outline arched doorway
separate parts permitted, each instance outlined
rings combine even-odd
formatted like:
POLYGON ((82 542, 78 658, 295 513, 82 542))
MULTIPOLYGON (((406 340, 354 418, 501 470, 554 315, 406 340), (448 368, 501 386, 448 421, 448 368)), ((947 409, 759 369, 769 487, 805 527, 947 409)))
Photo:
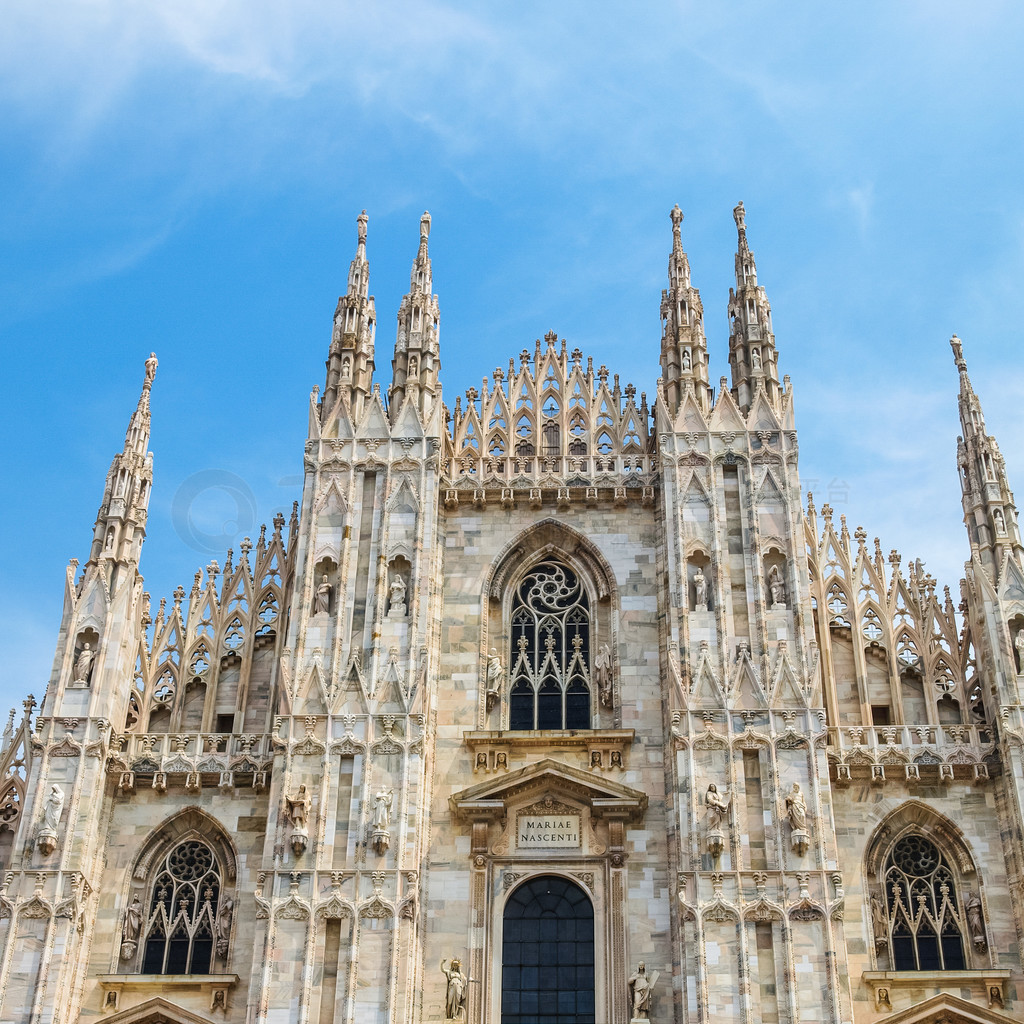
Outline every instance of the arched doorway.
POLYGON ((594 912, 591 900, 580 886, 560 876, 539 876, 529 880, 514 890, 505 904, 503 919, 501 1024, 595 1024, 594 912))

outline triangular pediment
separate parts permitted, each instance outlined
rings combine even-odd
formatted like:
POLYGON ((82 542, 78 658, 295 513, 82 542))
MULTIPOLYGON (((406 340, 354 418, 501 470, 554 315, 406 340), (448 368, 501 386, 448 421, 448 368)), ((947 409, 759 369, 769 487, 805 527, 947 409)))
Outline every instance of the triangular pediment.
POLYGON ((933 1024, 938 1021, 944 1024, 1012 1024, 1014 1018, 963 999, 950 993, 941 993, 931 998, 878 1020, 876 1024, 933 1024))
MULTIPOLYGON (((155 997, 137 1005, 104 1017, 105 1024, 209 1024, 210 1017, 198 1015, 174 1004, 161 997, 155 997)), ((237 982, 237 976, 225 976, 225 986, 237 982)))
POLYGON ((574 767, 552 758, 545 758, 533 764, 455 793, 450 798, 450 806, 454 814, 463 818, 483 818, 504 817, 510 805, 525 802, 541 796, 564 797, 587 805, 595 816, 610 814, 636 819, 646 810, 648 799, 646 794, 592 772, 574 767))

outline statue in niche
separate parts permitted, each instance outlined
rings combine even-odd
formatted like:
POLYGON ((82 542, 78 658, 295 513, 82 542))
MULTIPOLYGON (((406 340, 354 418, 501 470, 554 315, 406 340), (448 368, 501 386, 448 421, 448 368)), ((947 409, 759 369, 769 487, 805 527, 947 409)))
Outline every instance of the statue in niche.
POLYGON ((993 515, 997 535, 1004 536, 1006 532, 1005 520, 1002 511, 998 509, 996 509, 993 515))
POLYGON ((751 358, 752 368, 754 372, 759 372, 762 368, 762 362, 759 349, 755 348, 751 350, 751 358))
POLYGON ((351 379, 351 361, 350 357, 346 356, 343 358, 340 379, 344 382, 349 382, 351 379))
POLYGON ((488 712, 492 709, 500 697, 505 672, 497 653, 496 649, 492 647, 487 661, 486 704, 488 712))
POLYGON ((976 892, 968 891, 965 904, 968 926, 974 946, 979 950, 984 948, 985 944, 984 927, 982 915, 982 906, 980 898, 976 892))
POLYGON ((305 785, 300 785, 294 796, 286 796, 286 815, 292 827, 297 831, 305 831, 311 802, 305 785))
POLYGON ((612 660, 610 646, 606 643, 602 643, 599 647, 597 656, 594 665, 594 676, 598 689, 600 699, 603 706, 608 707, 612 706, 612 695, 611 676, 612 660))
POLYGON ((217 953, 220 958, 226 959, 229 946, 229 938, 234 907, 234 900, 229 894, 220 903, 217 910, 215 921, 215 926, 217 953))
POLYGON ((692 368, 692 360, 689 348, 683 350, 682 363, 682 372, 690 372, 692 368))
POLYGON ((720 794, 716 784, 712 783, 708 787, 704 801, 707 812, 707 826, 709 830, 720 830, 727 821, 732 797, 728 793, 720 794))
POLYGON ((73 676, 73 681, 82 683, 87 682, 95 654, 90 645, 87 641, 84 645, 76 661, 73 676))
POLYGON ((446 968, 446 959, 441 961, 440 968, 447 980, 445 1006, 446 1020, 452 1020, 462 1019, 464 1015, 466 998, 469 980, 462 971, 460 959, 456 958, 451 961, 450 966, 446 968))
POLYGON ((317 589, 314 607, 314 614, 327 614, 329 610, 330 597, 332 588, 329 582, 327 574, 323 574, 321 582, 317 589))
POLYGON ((700 566, 698 566, 693 581, 694 585, 695 607, 700 610, 707 610, 707 582, 700 566))
POLYGON ((777 565, 773 565, 769 571, 768 582, 773 607, 785 607, 786 603, 786 593, 785 584, 780 570, 777 565))
POLYGON ((390 596, 389 616, 393 618, 404 618, 406 614, 406 584, 400 573, 393 573, 390 578, 389 590, 390 596))
POLYGON ((1017 630, 1014 645, 1017 653, 1018 663, 1018 672, 1024 672, 1024 628, 1017 630))
POLYGON ((61 787, 57 784, 53 784, 44 802, 43 815, 44 828, 55 833, 60 820, 65 800, 65 795, 61 787))
POLYGON ((142 907, 139 894, 136 892, 133 896, 131 903, 126 910, 122 930, 122 940, 120 950, 120 959, 129 961, 135 954, 142 923, 142 907))
POLYGON ((794 782, 785 800, 786 813, 793 831, 802 831, 806 830, 807 816, 806 803, 799 784, 794 782))
POLYGON ((888 941, 888 923, 882 901, 878 894, 871 894, 870 907, 873 938, 876 949, 886 946, 888 941))
POLYGON ((386 830, 391 821, 394 795, 392 788, 386 790, 382 787, 374 797, 374 827, 378 830, 386 830))
POLYGON ((636 971, 628 980, 632 1010, 632 1020, 648 1020, 653 988, 659 976, 658 971, 647 977, 645 962, 639 962, 636 971))

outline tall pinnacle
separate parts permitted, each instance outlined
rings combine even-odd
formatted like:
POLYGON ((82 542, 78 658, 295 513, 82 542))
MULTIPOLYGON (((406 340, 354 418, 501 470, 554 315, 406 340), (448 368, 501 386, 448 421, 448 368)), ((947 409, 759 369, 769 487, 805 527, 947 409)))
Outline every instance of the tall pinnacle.
POLYGON ((410 277, 410 290, 403 298, 398 314, 398 323, 393 362, 393 377, 389 395, 391 419, 396 421, 406 400, 411 400, 416 406, 424 420, 430 415, 440 394, 438 376, 440 368, 439 345, 439 308, 436 296, 432 294, 432 269, 428 248, 431 220, 429 213, 425 211, 420 220, 420 240, 410 277))
POLYGON ((670 212, 673 235, 673 243, 668 266, 669 288, 662 291, 661 310, 662 321, 661 364, 665 400, 670 415, 675 415, 687 390, 693 390, 702 408, 706 410, 710 407, 711 389, 708 382, 708 361, 706 340, 703 327, 703 309, 698 289, 691 286, 689 260, 682 246, 681 233, 683 214, 677 203, 670 212))
POLYGON ((322 424, 340 398, 344 398, 350 406, 353 417, 358 418, 371 391, 374 366, 375 307, 373 297, 369 295, 369 266, 366 256, 366 246, 368 217, 364 209, 357 219, 357 250, 350 267, 346 294, 340 297, 335 311, 332 337, 327 364, 327 375, 321 414, 322 424))
POLYGON ((773 404, 780 394, 775 341, 772 329, 770 305, 764 288, 758 285, 755 260, 747 239, 744 206, 741 201, 733 210, 738 238, 735 266, 736 287, 730 290, 728 309, 730 324, 729 358, 732 375, 732 389, 740 407, 745 410, 749 408, 759 387, 763 387, 773 404))
POLYGON ((138 561, 144 536, 148 505, 152 484, 152 455, 148 450, 151 423, 150 394, 158 363, 155 353, 151 353, 145 364, 145 375, 140 395, 127 427, 123 449, 114 457, 106 479, 103 499, 97 515, 88 565, 93 566, 106 559, 118 563, 138 561))
POLYGON ((963 353, 961 340, 954 334, 950 340, 960 383, 958 404, 963 433, 958 439, 957 458, 962 494, 964 516, 974 560, 978 558, 993 580, 998 580, 1005 554, 1010 553, 1022 565, 1024 557, 1013 494, 1009 487, 1004 461, 995 438, 985 433, 985 422, 980 400, 973 388, 963 353))

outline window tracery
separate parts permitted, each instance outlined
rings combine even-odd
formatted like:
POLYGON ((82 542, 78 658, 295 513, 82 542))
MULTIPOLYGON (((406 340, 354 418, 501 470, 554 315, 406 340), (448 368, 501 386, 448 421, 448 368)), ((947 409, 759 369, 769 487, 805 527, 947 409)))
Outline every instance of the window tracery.
POLYGON ((568 566, 555 559, 545 559, 531 569, 516 588, 511 611, 510 728, 514 730, 552 729, 589 729, 591 725, 590 673, 591 659, 591 618, 589 597, 580 579, 568 566))
POLYGON ((887 935, 875 937, 888 944, 892 969, 899 971, 931 971, 964 969, 966 965, 963 937, 964 928, 963 911, 958 902, 954 875, 945 857, 934 843, 921 834, 911 833, 898 840, 886 859, 883 880, 887 935))
POLYGON ((222 884, 221 871, 212 849, 202 841, 191 838, 172 847, 157 866, 144 929, 144 951, 141 970, 145 974, 211 974, 217 932, 217 914, 222 884))

